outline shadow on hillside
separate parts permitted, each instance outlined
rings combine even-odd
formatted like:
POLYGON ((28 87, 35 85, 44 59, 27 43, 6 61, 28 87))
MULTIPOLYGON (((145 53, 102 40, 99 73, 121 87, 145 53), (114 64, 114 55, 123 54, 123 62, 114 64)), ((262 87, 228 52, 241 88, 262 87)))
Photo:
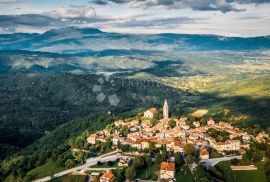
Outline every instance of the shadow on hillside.
POLYGON ((139 73, 146 73, 151 74, 158 77, 175 77, 192 76, 199 75, 203 75, 207 74, 196 70, 194 70, 190 67, 186 65, 183 64, 185 63, 181 60, 175 60, 173 61, 169 60, 165 60, 163 61, 153 61, 151 62, 155 64, 153 67, 149 68, 143 68, 139 70, 133 70, 130 72, 126 73, 125 70, 118 70, 120 71, 124 71, 121 73, 115 74, 115 76, 122 76, 120 77, 127 76, 133 76, 139 73))
MULTIPOLYGON (((24 147, 30 144, 42 136, 48 131, 52 130, 60 125, 76 118, 105 113, 110 113, 115 116, 121 113, 136 114, 138 108, 145 109, 151 107, 156 107, 161 108, 165 99, 167 99, 170 105, 170 110, 173 115, 180 115, 189 113, 199 108, 210 108, 210 110, 214 110, 218 108, 230 108, 232 114, 237 115, 244 114, 249 116, 249 120, 248 124, 258 123, 265 127, 268 126, 267 120, 270 116, 269 111, 270 99, 251 99, 247 97, 231 97, 221 98, 216 94, 198 94, 172 88, 153 81, 138 80, 114 78, 107 82, 103 76, 91 75, 73 75, 69 74, 53 75, 40 74, 39 75, 15 73, 13 74, 4 74, 0 75, 0 132, 1 134, 0 143, 7 143, 15 146, 24 147), (102 78, 104 82, 101 86, 101 91, 93 92, 94 85, 99 85, 98 79, 102 78), (119 102, 115 106, 110 103, 109 98, 111 95, 118 96, 119 102), (105 99, 101 101, 98 98, 100 93, 104 93, 105 99)), ((227 119, 222 115, 215 115, 220 119, 227 119)))

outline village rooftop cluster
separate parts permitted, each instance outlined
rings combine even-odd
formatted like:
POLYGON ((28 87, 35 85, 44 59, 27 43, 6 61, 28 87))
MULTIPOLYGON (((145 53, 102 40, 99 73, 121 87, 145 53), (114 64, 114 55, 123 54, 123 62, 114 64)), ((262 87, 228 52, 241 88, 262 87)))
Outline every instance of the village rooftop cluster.
MULTIPOLYGON (((151 108, 145 111, 141 120, 138 119, 116 120, 113 125, 118 129, 111 130, 105 129, 92 134, 87 138, 87 142, 93 145, 99 142, 105 142, 109 139, 115 149, 120 145, 128 145, 135 148, 139 151, 148 149, 151 145, 156 148, 160 148, 165 146, 167 151, 176 153, 179 152, 183 155, 185 154, 184 146, 188 144, 193 145, 198 153, 200 161, 209 159, 209 150, 215 150, 220 153, 224 154, 229 151, 239 151, 240 154, 244 154, 249 147, 251 142, 265 143, 270 137, 265 132, 261 132, 256 136, 251 135, 241 129, 234 127, 230 124, 222 121, 216 122, 213 118, 209 117, 206 125, 202 125, 197 121, 192 123, 192 126, 187 124, 187 117, 178 117, 170 118, 169 113, 169 106, 167 101, 165 100, 163 107, 163 117, 157 121, 159 122, 153 123, 153 120, 158 113, 158 108, 151 108), (226 141, 220 142, 210 136, 208 130, 213 128, 217 131, 225 131, 229 133, 229 137, 226 141), (127 129, 125 133, 121 132, 123 128, 127 129)), ((171 181, 175 180, 175 163, 173 162, 165 161, 160 164, 160 179, 171 181)))

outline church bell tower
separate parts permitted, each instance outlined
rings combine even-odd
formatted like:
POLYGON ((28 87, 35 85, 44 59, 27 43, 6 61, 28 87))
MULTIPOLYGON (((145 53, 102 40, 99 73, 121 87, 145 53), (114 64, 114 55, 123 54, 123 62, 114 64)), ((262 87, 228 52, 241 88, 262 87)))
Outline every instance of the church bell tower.
POLYGON ((166 99, 163 106, 163 119, 169 119, 169 107, 166 99))

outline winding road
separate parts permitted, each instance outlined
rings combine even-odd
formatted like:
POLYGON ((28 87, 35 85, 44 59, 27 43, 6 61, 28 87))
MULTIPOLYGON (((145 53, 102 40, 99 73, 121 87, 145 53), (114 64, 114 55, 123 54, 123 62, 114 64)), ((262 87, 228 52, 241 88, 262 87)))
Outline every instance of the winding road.
POLYGON ((87 159, 85 164, 67 170, 57 173, 52 176, 48 176, 40 179, 35 180, 32 182, 45 182, 51 180, 53 178, 59 177, 75 172, 80 170, 89 169, 89 167, 97 164, 98 162, 99 161, 104 163, 105 162, 111 161, 115 161, 118 159, 116 158, 126 157, 121 155, 121 152, 117 151, 113 151, 115 152, 112 152, 105 154, 101 156, 96 157, 87 159))
POLYGON ((203 165, 207 167, 207 169, 210 167, 214 166, 218 163, 224 161, 228 161, 236 158, 237 159, 242 159, 242 156, 232 156, 228 157, 216 158, 203 160, 199 161, 204 164, 203 165))

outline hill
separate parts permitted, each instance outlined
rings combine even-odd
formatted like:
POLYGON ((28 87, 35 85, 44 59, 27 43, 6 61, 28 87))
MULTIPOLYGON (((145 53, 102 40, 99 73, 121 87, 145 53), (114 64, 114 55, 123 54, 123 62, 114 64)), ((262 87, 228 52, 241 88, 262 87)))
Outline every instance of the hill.
POLYGON ((51 30, 42 34, 24 34, 18 33, 7 35, 0 35, 0 50, 23 50, 62 53, 85 53, 94 51, 115 50, 141 50, 154 51, 152 50, 163 52, 168 51, 172 52, 179 51, 210 51, 225 50, 229 51, 258 50, 266 50, 270 48, 270 40, 268 36, 260 37, 243 38, 239 37, 228 37, 212 35, 175 34, 166 34, 144 35, 122 34, 103 32, 97 29, 89 28, 80 29, 72 27, 54 30, 51 30))

